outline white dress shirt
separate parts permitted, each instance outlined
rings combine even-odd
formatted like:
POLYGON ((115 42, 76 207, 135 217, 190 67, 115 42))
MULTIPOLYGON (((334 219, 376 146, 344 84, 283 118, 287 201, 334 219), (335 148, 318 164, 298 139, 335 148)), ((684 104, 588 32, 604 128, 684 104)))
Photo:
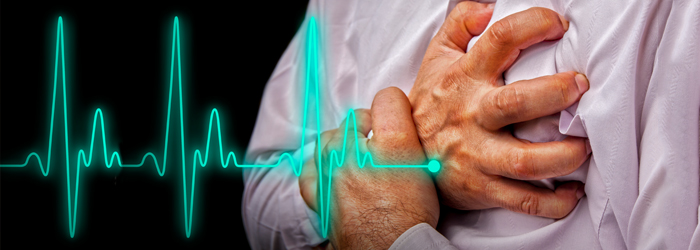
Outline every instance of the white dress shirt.
MULTIPOLYGON (((572 70, 585 73, 590 82, 590 89, 577 104, 559 114, 517 125, 514 134, 518 137, 538 142, 564 139, 565 135, 589 137, 593 151, 591 159, 572 175, 532 183, 551 188, 559 181, 576 180, 586 183, 586 194, 568 217, 556 220, 521 214, 498 208, 476 211, 453 211, 442 214, 437 230, 420 223, 406 232, 392 245, 393 249, 641 249, 700 249, 700 231, 698 227, 700 176, 699 166, 700 60, 700 0, 639 1, 617 0, 502 0, 497 2, 491 24, 507 15, 536 6, 552 9, 570 19, 570 28, 561 40, 539 44, 523 51, 517 61, 504 75, 506 83, 572 70)), ((428 44, 456 2, 443 0, 326 1, 311 0, 305 21, 280 60, 267 85, 255 128, 246 157, 247 162, 262 164, 276 163, 282 152, 293 152, 298 159, 311 160, 317 132, 337 128, 349 109, 369 108, 375 94, 384 87, 395 86, 408 93, 412 86, 428 44), (307 22, 312 15, 319 21, 323 69, 320 106, 312 102, 321 112, 321 128, 301 127, 304 86, 304 48, 307 22), (301 136, 306 138, 305 155, 299 155, 301 136)), ((242 212, 249 241, 253 249, 307 249, 322 242, 318 215, 306 206, 299 193, 297 178, 287 161, 278 167, 249 169, 244 170, 245 188, 242 212)))

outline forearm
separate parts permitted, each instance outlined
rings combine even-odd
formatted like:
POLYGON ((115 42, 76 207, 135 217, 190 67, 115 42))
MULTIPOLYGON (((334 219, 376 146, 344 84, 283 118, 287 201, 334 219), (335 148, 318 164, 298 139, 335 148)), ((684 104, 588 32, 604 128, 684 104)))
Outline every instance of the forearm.
POLYGON ((342 249, 387 249, 405 232, 417 224, 428 222, 432 224, 436 224, 437 218, 433 218, 431 215, 417 209, 418 204, 408 204, 399 200, 385 199, 378 198, 374 204, 364 206, 356 211, 345 211, 345 214, 339 215, 337 219, 340 220, 343 227, 333 228, 333 235, 330 239, 334 247, 342 249))

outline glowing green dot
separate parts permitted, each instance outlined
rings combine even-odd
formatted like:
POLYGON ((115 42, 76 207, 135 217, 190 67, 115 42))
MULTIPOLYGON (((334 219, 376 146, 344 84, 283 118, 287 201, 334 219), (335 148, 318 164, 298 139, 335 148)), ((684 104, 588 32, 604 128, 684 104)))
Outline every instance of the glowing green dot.
POLYGON ((439 171, 441 166, 440 167, 440 163, 436 160, 431 160, 428 165, 428 170, 434 173, 435 173, 439 171))

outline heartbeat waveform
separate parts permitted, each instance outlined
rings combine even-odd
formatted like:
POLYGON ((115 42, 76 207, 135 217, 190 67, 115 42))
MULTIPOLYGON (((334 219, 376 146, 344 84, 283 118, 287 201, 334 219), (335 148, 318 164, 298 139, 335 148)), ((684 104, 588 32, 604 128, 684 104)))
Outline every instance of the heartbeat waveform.
MULTIPOLYGON (((179 22, 178 17, 174 17, 171 53, 170 75, 165 137, 162 163, 161 165, 153 152, 146 152, 138 164, 123 164, 119 153, 115 151, 108 157, 104 119, 104 114, 100 108, 95 111, 89 148, 89 153, 79 148, 75 172, 75 184, 71 180, 68 124, 68 110, 67 106, 63 25, 63 19, 59 16, 57 27, 54 74, 47 159, 43 162, 38 152, 30 152, 23 164, 0 164, 0 167, 27 167, 32 159, 36 160, 44 176, 48 176, 50 171, 56 107, 58 83, 59 55, 61 66, 61 83, 66 161, 66 182, 69 231, 72 239, 75 235, 80 185, 80 176, 81 164, 87 168, 91 165, 95 143, 96 128, 100 127, 105 167, 109 168, 113 166, 138 168, 146 164, 147 159, 151 159, 161 177, 166 170, 172 108, 173 86, 173 79, 176 63, 178 78, 177 93, 179 97, 178 107, 182 164, 184 218, 187 238, 191 237, 191 230, 197 166, 205 167, 208 163, 212 132, 212 128, 216 121, 219 154, 222 168, 232 165, 239 168, 269 168, 279 166, 286 159, 291 165, 296 176, 300 175, 303 162, 305 136, 301 136, 300 158, 297 162, 290 153, 283 153, 273 165, 261 165, 239 164, 233 151, 224 154, 219 113, 217 109, 212 109, 209 122, 206 147, 203 154, 199 149, 195 149, 193 155, 190 182, 186 177, 186 162, 182 89, 179 22)), ((321 148, 319 147, 317 166, 319 179, 318 183, 319 191, 321 224, 323 237, 327 236, 329 224, 329 212, 332 169, 344 165, 349 124, 352 119, 354 131, 357 162, 361 169, 368 163, 373 167, 390 168, 426 168, 435 173, 440 169, 440 164, 434 160, 425 165, 376 165, 370 153, 360 154, 355 112, 351 109, 346 120, 343 148, 339 153, 332 149, 330 156, 327 185, 325 184, 321 173, 322 167, 321 148)), ((315 18, 311 17, 308 26, 306 49, 306 73, 302 128, 307 128, 308 103, 310 88, 313 87, 316 104, 320 103, 319 98, 318 32, 315 18)), ((320 106, 316 111, 316 128, 320 129, 320 106)), ((320 130, 315 138, 320 142, 320 130)))

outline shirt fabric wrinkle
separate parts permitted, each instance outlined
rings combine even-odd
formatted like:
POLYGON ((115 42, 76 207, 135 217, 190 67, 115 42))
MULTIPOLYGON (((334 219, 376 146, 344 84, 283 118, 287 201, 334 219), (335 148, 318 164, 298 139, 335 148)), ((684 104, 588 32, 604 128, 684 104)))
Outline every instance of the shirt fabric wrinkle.
MULTIPOLYGON (((568 136, 589 137, 594 155, 571 175, 531 182, 536 185, 551 188, 564 181, 583 181, 587 193, 568 217, 558 220, 525 215, 499 208, 474 211, 447 210, 441 217, 437 230, 426 224, 416 225, 399 237, 391 249, 638 249, 643 248, 698 249, 700 245, 700 231, 697 226, 700 207, 700 53, 700 0, 607 1, 603 0, 498 0, 490 25, 510 14, 537 6, 552 9, 564 15, 570 22, 570 28, 560 40, 535 45, 523 51, 504 76, 505 84, 566 71, 584 72, 590 82, 590 88, 577 103, 554 117, 546 117, 516 125, 514 135, 535 142, 561 140, 568 136)), ((257 164, 269 164, 276 161, 282 152, 294 151, 296 160, 312 160, 315 133, 337 128, 350 108, 369 108, 376 92, 392 85, 409 94, 429 42, 459 0, 436 0, 332 1, 310 0, 305 21, 280 60, 267 85, 258 118, 245 161, 257 164), (321 42, 323 70, 320 106, 311 100, 309 105, 321 109, 320 129, 309 119, 309 128, 301 128, 304 55, 307 23, 311 16, 317 17, 321 42), (299 138, 306 135, 304 156, 299 154, 299 138)), ((322 242, 318 215, 307 207, 298 192, 298 183, 290 165, 286 163, 273 169, 244 168, 245 187, 242 211, 248 237, 253 249, 311 248, 322 242)), ((478 40, 478 36, 470 41, 468 49, 478 40)))

